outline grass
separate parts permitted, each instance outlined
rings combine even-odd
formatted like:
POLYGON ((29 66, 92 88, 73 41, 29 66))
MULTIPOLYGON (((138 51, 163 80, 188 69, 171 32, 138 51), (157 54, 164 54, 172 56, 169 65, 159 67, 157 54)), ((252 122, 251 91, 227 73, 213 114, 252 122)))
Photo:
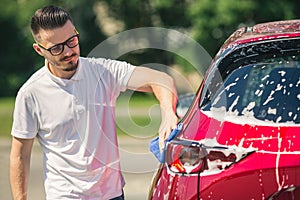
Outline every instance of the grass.
POLYGON ((125 135, 130 136, 136 138, 149 138, 154 136, 157 135, 157 131, 159 127, 160 121, 160 117, 154 117, 150 118, 149 116, 143 117, 145 116, 137 116, 139 117, 132 116, 134 117, 124 118, 117 118, 117 133, 120 137, 120 135, 125 135))
POLYGON ((137 92, 136 92, 132 94, 128 93, 124 93, 126 94, 120 96, 117 102, 117 106, 119 106, 123 107, 128 105, 131 107, 147 107, 151 106, 155 104, 158 104, 158 102, 154 96, 154 95, 149 94, 145 95, 143 95, 137 92))
POLYGON ((14 98, 0 98, 0 137, 5 136, 10 136, 10 133, 12 124, 13 114, 14 102, 14 98))
MULTIPOLYGON (((153 130, 151 129, 156 129, 158 122, 159 124, 160 118, 158 117, 150 117, 147 112, 141 114, 135 115, 134 113, 129 116, 119 116, 117 119, 117 133, 120 135, 126 134, 132 135, 130 134, 137 135, 141 133, 139 132, 143 132, 142 135, 144 136, 148 134, 152 134, 153 130)), ((127 108, 134 109, 146 109, 154 105, 157 105, 157 100, 151 95, 142 95, 134 93, 131 95, 121 95, 117 102, 117 107, 127 108)), ((13 117, 14 101, 14 97, 9 97, 7 98, 0 98, 0 137, 10 137, 11 128, 12 124, 13 117)))
POLYGON ((160 116, 155 113, 155 107, 159 103, 153 95, 141 95, 138 93, 136 93, 132 95, 125 95, 118 99, 117 106, 117 111, 119 107, 120 108, 126 108, 125 112, 130 112, 123 116, 117 116, 116 120, 117 122, 117 131, 118 135, 128 135, 137 138, 151 137, 156 134, 159 127, 160 120, 160 116))

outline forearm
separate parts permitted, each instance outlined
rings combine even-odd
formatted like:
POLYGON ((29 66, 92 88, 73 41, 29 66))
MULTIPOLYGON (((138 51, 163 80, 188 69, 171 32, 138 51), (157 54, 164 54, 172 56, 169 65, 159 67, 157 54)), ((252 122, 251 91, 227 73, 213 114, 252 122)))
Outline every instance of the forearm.
POLYGON ((147 68, 141 67, 137 67, 134 73, 135 73, 129 83, 129 89, 145 92, 153 92, 156 97, 160 103, 161 108, 165 110, 170 108, 175 111, 177 100, 177 93, 175 85, 172 77, 171 77, 165 73, 147 68))
POLYGON ((173 79, 169 76, 165 74, 163 74, 161 78, 160 76, 160 82, 151 84, 151 87, 153 92, 160 104, 160 106, 162 114, 165 112, 175 112, 177 100, 177 94, 175 86, 173 79))
POLYGON ((171 130, 175 128, 177 123, 177 117, 175 113, 176 111, 177 98, 177 94, 174 82, 172 78, 166 74, 162 74, 160 78, 159 76, 159 81, 151 85, 152 90, 154 94, 158 100, 160 104, 161 116, 162 119, 160 127, 158 131, 159 134, 161 138, 161 142, 163 142, 168 136, 171 131, 171 130))
POLYGON ((14 138, 12 145, 12 147, 10 157, 10 181, 13 198, 15 200, 23 200, 27 199, 27 189, 29 176, 30 166, 30 158, 31 144, 30 140, 28 144, 30 146, 26 147, 25 148, 22 144, 20 147, 20 143, 15 139, 14 138))
POLYGON ((10 179, 11 187, 13 198, 15 200, 25 200, 27 197, 27 189, 29 173, 29 167, 26 160, 25 162, 23 158, 12 158, 11 156, 10 167, 10 179))
POLYGON ((170 76, 165 73, 158 71, 142 67, 137 67, 133 73, 128 83, 128 88, 130 89, 147 92, 153 92, 160 104, 161 112, 161 116, 162 120, 158 131, 160 140, 160 147, 162 148, 165 140, 169 135, 172 129, 176 128, 177 124, 177 117, 175 112, 177 100, 177 94, 174 82, 170 76))

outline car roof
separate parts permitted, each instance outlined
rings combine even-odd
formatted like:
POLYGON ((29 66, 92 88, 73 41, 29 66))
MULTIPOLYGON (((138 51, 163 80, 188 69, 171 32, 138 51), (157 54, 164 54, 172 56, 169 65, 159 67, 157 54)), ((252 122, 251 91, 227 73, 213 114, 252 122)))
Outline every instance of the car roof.
POLYGON ((255 64, 262 61, 262 60, 271 59, 275 57, 279 57, 299 54, 300 50, 300 20, 289 20, 287 21, 282 21, 259 24, 252 27, 246 27, 238 29, 224 44, 220 49, 219 53, 215 57, 206 73, 204 80, 204 84, 209 85, 209 91, 215 92, 228 75, 236 69, 250 64, 255 64), (214 81, 211 82, 212 77, 214 81))
POLYGON ((300 20, 296 19, 298 20, 290 20, 271 22, 263 23, 255 25, 251 27, 244 27, 240 28, 233 33, 224 43, 220 49, 221 52, 228 48, 232 48, 233 47, 241 44, 254 42, 259 41, 269 40, 273 39, 282 38, 299 37, 300 35, 300 20))
POLYGON ((260 54, 275 53, 282 53, 280 49, 292 50, 293 51, 295 50, 294 45, 290 46, 288 42, 281 43, 282 41, 289 40, 293 41, 294 39, 299 40, 295 43, 297 43, 297 50, 299 50, 300 30, 300 19, 298 20, 291 20, 271 22, 258 24, 251 27, 244 27, 240 28, 236 31, 227 39, 218 52, 206 73, 206 78, 213 69, 217 67, 219 71, 228 70, 226 66, 230 63, 237 63, 236 61, 246 57, 252 57, 260 54), (278 46, 276 51, 272 48, 269 47, 273 45, 278 46), (252 52, 253 46, 256 51, 257 52, 252 52), (251 49, 251 52, 247 50, 251 49), (242 53, 239 53, 240 50, 242 53), (245 54, 243 52, 247 53, 245 54))

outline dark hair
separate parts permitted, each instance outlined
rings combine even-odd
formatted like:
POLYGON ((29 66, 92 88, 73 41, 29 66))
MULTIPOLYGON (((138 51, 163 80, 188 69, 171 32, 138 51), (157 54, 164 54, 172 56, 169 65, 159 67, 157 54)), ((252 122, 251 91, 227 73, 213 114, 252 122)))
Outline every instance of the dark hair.
POLYGON ((62 8, 54 6, 50 5, 52 6, 46 6, 37 10, 31 19, 31 29, 33 34, 35 35, 39 33, 40 29, 48 30, 51 29, 62 27, 69 19, 72 23, 72 19, 70 15, 67 11, 62 8))

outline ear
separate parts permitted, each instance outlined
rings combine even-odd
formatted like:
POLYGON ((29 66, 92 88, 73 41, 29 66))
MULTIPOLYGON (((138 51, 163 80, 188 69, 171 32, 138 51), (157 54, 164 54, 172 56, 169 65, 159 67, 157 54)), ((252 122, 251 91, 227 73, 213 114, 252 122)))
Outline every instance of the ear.
POLYGON ((33 43, 33 48, 39 55, 44 56, 44 54, 43 54, 42 50, 37 43, 33 43))

